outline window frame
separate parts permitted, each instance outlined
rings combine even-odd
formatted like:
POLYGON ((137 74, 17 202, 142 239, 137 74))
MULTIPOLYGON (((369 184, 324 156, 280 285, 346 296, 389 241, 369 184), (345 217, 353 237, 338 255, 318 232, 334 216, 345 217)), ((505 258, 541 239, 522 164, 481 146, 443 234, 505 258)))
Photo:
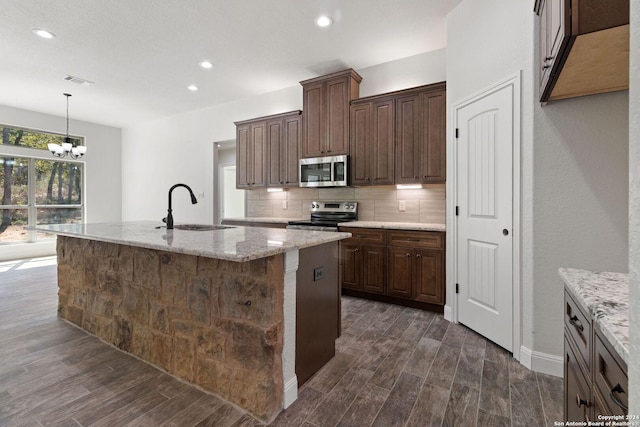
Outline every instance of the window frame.
MULTIPOLYGON (((32 227, 37 225, 38 209, 80 209, 81 223, 86 223, 86 162, 80 159, 64 158, 54 157, 46 148, 42 149, 16 145, 8 145, 0 143, 0 157, 17 157, 28 160, 28 201, 27 205, 0 205, 0 211, 7 210, 27 209, 27 226, 32 227), (81 199, 79 204, 49 204, 45 205, 36 203, 36 177, 35 164, 36 160, 43 160, 76 164, 80 166, 81 174, 80 186, 81 194, 81 199)), ((0 242, 0 246, 7 246, 39 242, 48 241, 55 239, 37 238, 38 231, 34 230, 28 230, 27 240, 4 242, 0 242)), ((0 124, 0 126, 32 132, 62 136, 66 136, 60 133, 19 126, 0 124)), ((80 136, 71 136, 84 145, 85 143, 85 138, 80 136)))

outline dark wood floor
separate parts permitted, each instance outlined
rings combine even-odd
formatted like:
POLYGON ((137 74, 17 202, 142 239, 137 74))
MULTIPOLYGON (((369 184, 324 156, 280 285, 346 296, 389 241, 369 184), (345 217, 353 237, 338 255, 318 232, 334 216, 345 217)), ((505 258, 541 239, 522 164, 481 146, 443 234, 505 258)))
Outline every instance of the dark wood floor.
MULTIPOLYGON (((531 372, 512 359, 508 353, 463 326, 447 323, 441 315, 352 298, 343 298, 343 336, 337 341, 337 355, 300 390, 298 400, 271 424, 275 426, 474 426, 550 426, 562 417, 562 379, 531 372)), ((57 318, 55 258, 0 263, 0 426, 253 426, 261 424, 235 406, 186 384, 114 348, 57 318)))

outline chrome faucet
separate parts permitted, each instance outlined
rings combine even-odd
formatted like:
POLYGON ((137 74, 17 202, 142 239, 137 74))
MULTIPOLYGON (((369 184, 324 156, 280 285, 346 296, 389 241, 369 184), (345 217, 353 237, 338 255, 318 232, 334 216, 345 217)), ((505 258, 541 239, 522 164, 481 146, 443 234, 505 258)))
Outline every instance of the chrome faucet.
POLYGON ((196 197, 190 187, 185 184, 180 183, 173 185, 170 189, 168 193, 168 214, 166 218, 163 218, 163 222, 167 223, 167 229, 173 229, 172 202, 172 194, 173 190, 177 187, 184 187, 189 191, 191 199, 192 205, 197 203, 196 197))

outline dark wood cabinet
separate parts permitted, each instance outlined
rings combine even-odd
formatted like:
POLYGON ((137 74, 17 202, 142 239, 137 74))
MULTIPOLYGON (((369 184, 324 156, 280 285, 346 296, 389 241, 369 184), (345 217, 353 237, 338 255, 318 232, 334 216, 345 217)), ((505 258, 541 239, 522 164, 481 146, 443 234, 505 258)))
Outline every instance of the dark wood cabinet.
POLYGON ((265 186, 266 142, 266 120, 257 120, 247 123, 237 124, 236 141, 236 188, 250 189, 265 186))
POLYGON ((628 89, 629 71, 629 0, 613 0, 605 2, 597 0, 535 0, 534 10, 540 17, 539 46, 539 90, 541 102, 628 89))
POLYGON ((626 415, 628 410, 628 381, 626 364, 603 336, 599 328, 576 302, 569 292, 565 290, 564 331, 564 392, 565 400, 564 405, 565 421, 599 421, 598 415, 626 415))
POLYGON ((394 138, 395 102, 393 98, 384 98, 362 102, 353 101, 351 105, 350 145, 351 161, 351 184, 356 185, 386 185, 394 183, 394 161, 395 157, 394 138))
POLYGON ((374 185, 435 183, 446 182, 446 82, 438 83, 355 100, 351 102, 350 128, 351 184, 359 186, 374 185))
POLYGON ((410 299, 413 295, 414 269, 414 251, 408 248, 394 247, 388 247, 388 254, 389 264, 388 287, 387 295, 397 297, 410 299))
POLYGON ((237 128, 236 135, 236 142, 237 188, 249 189, 263 187, 298 187, 298 160, 302 131, 302 121, 300 110, 291 112, 258 118, 235 123, 237 128))
POLYGON ((300 82, 303 87, 303 117, 302 158, 349 154, 349 102, 359 97, 359 84, 362 78, 352 68, 347 70, 300 82))
POLYGON ((385 234, 384 230, 353 229, 351 238, 341 242, 340 258, 342 287, 350 289, 380 294, 385 294, 387 260, 386 259, 385 234))
POLYGON ((351 232, 353 237, 341 242, 341 280, 343 293, 363 297, 386 297, 385 301, 432 309, 436 306, 443 307, 445 300, 445 275, 444 232, 370 229, 341 227, 341 231, 351 232))

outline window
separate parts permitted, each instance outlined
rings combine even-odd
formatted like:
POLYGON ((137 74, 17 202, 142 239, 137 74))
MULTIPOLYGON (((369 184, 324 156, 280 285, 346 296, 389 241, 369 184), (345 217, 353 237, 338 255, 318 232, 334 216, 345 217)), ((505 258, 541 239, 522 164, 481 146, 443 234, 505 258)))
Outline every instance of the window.
MULTIPOLYGON (((45 150, 48 150, 48 143, 53 143, 60 144, 64 142, 65 136, 60 134, 50 133, 3 125, 0 124, 0 129, 2 132, 2 144, 23 147, 45 150)), ((83 138, 75 137, 71 136, 72 143, 79 145, 83 145, 83 138)))
POLYGON ((2 127, 3 143, 0 147, 0 244, 32 242, 39 240, 54 239, 52 235, 23 229, 27 225, 31 226, 43 224, 82 223, 84 207, 83 182, 84 163, 78 162, 10 155, 2 152, 3 145, 19 145, 31 148, 46 149, 49 142, 59 143, 63 137, 58 135, 12 128, 2 127))

